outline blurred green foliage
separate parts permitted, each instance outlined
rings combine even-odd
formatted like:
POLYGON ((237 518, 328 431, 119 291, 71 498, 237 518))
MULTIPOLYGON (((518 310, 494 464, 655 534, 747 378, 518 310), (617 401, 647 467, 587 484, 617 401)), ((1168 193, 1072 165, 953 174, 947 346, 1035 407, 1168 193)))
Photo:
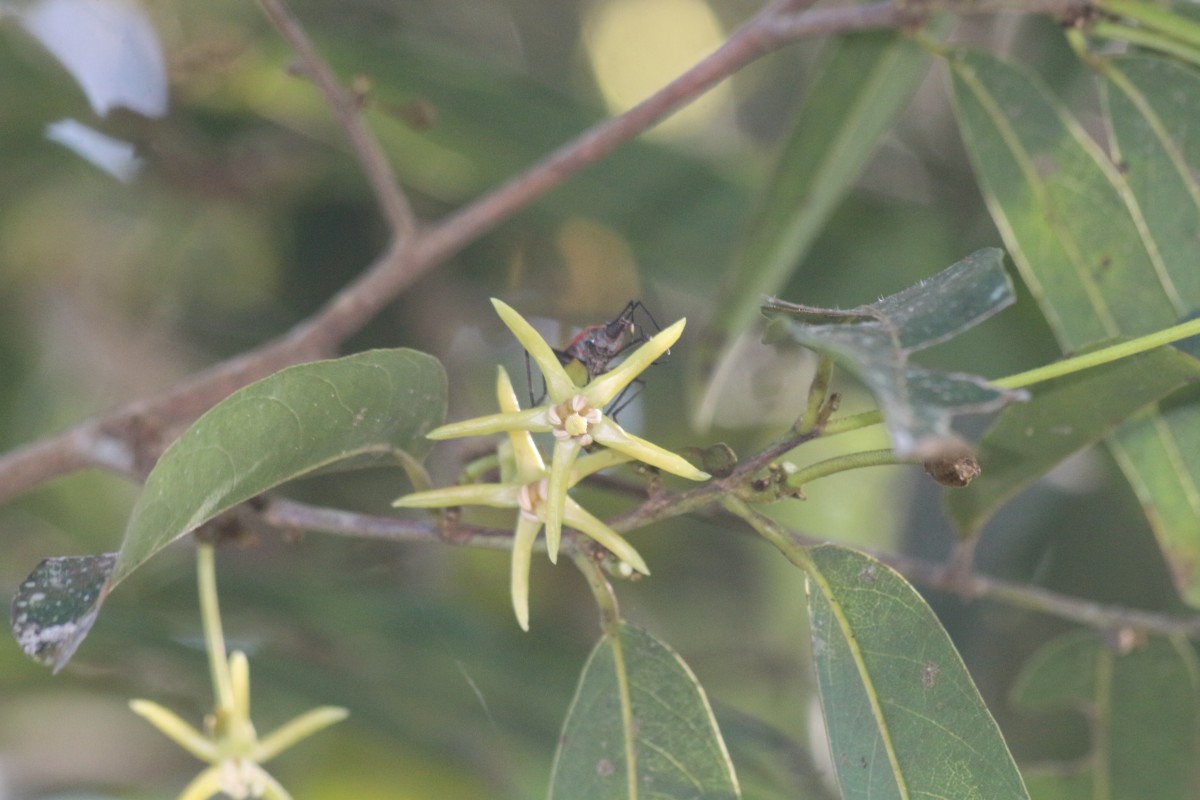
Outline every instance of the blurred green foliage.
MULTIPOLYGON (((171 110, 163 120, 94 119, 70 77, 11 22, 0 19, 0 439, 12 448, 111 406, 162 389, 195 370, 287 330, 364 267, 387 240, 360 171, 312 86, 287 73, 291 55, 251 4, 167 2, 147 7, 164 44, 171 80, 171 110), (43 137, 45 124, 68 115, 137 143, 148 167, 135 182, 122 185, 43 137)), ((226 632, 253 662, 256 716, 263 731, 314 704, 345 705, 351 719, 287 754, 271 771, 300 798, 536 797, 544 794, 557 737, 581 668, 599 632, 593 603, 574 570, 534 563, 532 632, 523 635, 510 618, 506 553, 304 536, 291 541, 265 534, 219 557, 226 632)), ((689 331, 668 362, 655 368, 635 415, 662 441, 729 444, 746 453, 792 421, 744 407, 761 425, 692 432, 680 405, 693 345, 720 310, 720 293, 787 124, 813 73, 816 45, 782 51, 737 77, 727 115, 682 137, 637 140, 510 220, 420 281, 346 348, 415 347, 442 358, 450 373, 452 419, 488 408, 496 360, 523 375, 522 357, 491 316, 486 297, 496 295, 561 331, 610 318, 636 292, 663 324, 687 315, 689 331)), ((436 218, 511 176, 605 115, 603 99, 580 48, 584 3, 297 3, 295 11, 344 80, 367 76, 366 114, 422 217, 436 218)), ((195 767, 126 709, 126 697, 152 697, 198 722, 209 697, 189 546, 179 544, 123 584, 70 668, 54 679, 7 641, 0 644, 0 798, 30 800, 85 789, 116 798, 169 797, 195 767)), ((812 694, 801 574, 761 542, 705 519, 673 520, 633 539, 655 577, 619 588, 624 614, 668 642, 686 659, 709 694, 749 799, 821 794, 802 713, 812 694)), ((999 244, 958 141, 936 66, 779 295, 812 305, 854 305, 905 287, 980 247, 999 244)), ((980 555, 984 568, 1114 602, 1163 607, 1172 599, 1160 558, 1127 491, 1100 453, 1072 481, 1046 485, 1002 510, 980 555), (1109 561, 1087 560, 1099 541, 1123 548, 1109 561)), ((0 509, 0 595, 7 596, 44 556, 115 550, 136 491, 113 476, 87 473, 56 482, 0 509)), ((807 503, 778 508, 779 517, 828 538, 941 556, 952 541, 933 488, 889 468, 839 477, 814 486, 807 503)), ((1023 657, 1063 626, 1008 609, 939 597, 937 607, 1018 755, 1083 752, 1079 722, 1062 716, 1049 728, 1008 712, 1004 696, 1023 657)), ((1035 305, 1023 295, 1017 307, 928 354, 925 365, 1000 376, 1058 355, 1035 305)), ((378 513, 405 487, 397 470, 299 483, 288 491, 305 500, 378 513)), ((1054 25, 1033 20, 1016 36, 1025 64, 1046 70, 1069 103, 1085 103, 1080 66, 1055 45, 1054 25)), ((457 474, 462 450, 439 448, 429 466, 441 482, 457 474)), ((756 5, 732 1, 715 8, 721 19, 743 19, 756 5)), ((1001 33, 969 29, 989 43, 1001 33)))

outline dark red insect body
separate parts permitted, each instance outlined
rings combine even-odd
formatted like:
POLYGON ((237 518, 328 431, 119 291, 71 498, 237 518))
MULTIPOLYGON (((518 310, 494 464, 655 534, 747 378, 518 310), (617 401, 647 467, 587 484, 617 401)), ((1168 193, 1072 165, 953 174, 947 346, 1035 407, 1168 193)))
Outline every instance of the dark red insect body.
MULTIPOLYGON (((554 350, 557 357, 570 373, 581 367, 585 375, 572 375, 581 384, 607 372, 612 362, 620 357, 625 351, 642 343, 649 338, 643 331, 647 325, 639 323, 638 318, 643 318, 653 330, 651 335, 659 330, 659 326, 641 301, 635 300, 629 302, 617 317, 605 323, 585 327, 561 350, 554 350)), ((642 384, 641 379, 636 379, 610 404, 611 414, 615 414, 636 396, 642 384), (631 386, 635 391, 629 393, 631 386)), ((529 382, 531 404, 538 404, 545 395, 544 388, 540 399, 534 397, 532 372, 527 354, 526 359, 527 378, 529 382)))
POLYGON ((640 330, 635 321, 635 313, 640 309, 656 328, 658 327, 641 302, 635 300, 629 302, 617 317, 605 323, 586 327, 575 336, 567 346, 560 351, 555 351, 561 362, 565 365, 577 360, 584 366, 589 380, 607 371, 610 363, 630 347, 644 342, 647 338, 640 330))

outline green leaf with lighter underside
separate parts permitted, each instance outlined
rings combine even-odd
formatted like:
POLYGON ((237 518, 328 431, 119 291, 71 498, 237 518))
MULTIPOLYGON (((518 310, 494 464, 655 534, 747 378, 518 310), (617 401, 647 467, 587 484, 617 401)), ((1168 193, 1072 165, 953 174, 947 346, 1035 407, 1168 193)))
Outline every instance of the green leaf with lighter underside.
POLYGON ((967 487, 947 490, 945 497, 949 515, 963 534, 975 534, 999 506, 1068 457, 1102 440, 1116 427, 1144 409, 1185 386, 1200 381, 1200 361, 1173 348, 1167 347, 1060 378, 1035 387, 1031 401, 1004 409, 980 443, 976 454, 982 473, 967 487))
POLYGON ((1025 666, 1012 692, 1015 706, 1031 713, 1070 709, 1079 711, 1089 723, 1092 753, 1088 759, 1073 764, 1029 766, 1031 793, 1035 800, 1069 800, 1102 797, 1108 800, 1195 800, 1200 794, 1200 738, 1196 733, 1200 703, 1200 666, 1191 645, 1154 636, 1143 642, 1132 642, 1127 652, 1121 652, 1094 632, 1073 632, 1044 645, 1025 666))
POLYGON ((978 376, 925 369, 909 362, 912 353, 950 339, 1013 303, 1012 286, 1002 264, 1003 252, 994 248, 983 249, 916 285, 871 304, 845 310, 815 308, 773 299, 765 308, 772 321, 767 341, 790 340, 831 356, 870 387, 882 411, 895 450, 900 456, 918 455, 925 458, 962 449, 949 426, 956 415, 993 411, 1025 396, 1025 392, 1000 389, 978 376), (843 321, 832 324, 812 324, 802 321, 801 314, 843 321))
POLYGON ((288 368, 237 391, 198 419, 164 454, 148 478, 133 511, 111 581, 113 586, 164 546, 222 512, 282 483, 344 462, 398 464, 398 450, 418 455, 429 449, 424 434, 445 419, 445 374, 435 358, 415 351, 396 349, 370 351, 335 360, 310 363, 288 368))
POLYGON ((733 767, 702 688, 689 668, 675 652, 643 630, 626 622, 619 622, 616 635, 602 638, 589 658, 569 710, 554 763, 549 797, 553 800, 730 800, 741 797, 733 767))
POLYGON ((958 800, 1018 800, 1029 796, 999 730, 944 629, 923 599, 899 574, 865 554, 840 546, 824 545, 809 550, 808 589, 813 651, 832 760, 845 800, 907 800, 943 798, 958 800))
POLYGON ((120 551, 116 554, 60 559, 39 568, 23 585, 14 606, 14 626, 19 601, 26 620, 18 638, 37 647, 27 653, 59 669, 85 636, 101 602, 112 588, 158 551, 224 511, 292 479, 341 465, 397 464, 428 449, 425 433, 445 419, 446 379, 439 361, 425 354, 404 349, 370 351, 335 360, 292 366, 239 390, 206 412, 167 449, 154 467, 133 510, 120 551), (111 571, 100 591, 78 589, 62 575, 84 575, 94 584, 99 564, 111 571), (56 583, 53 596, 67 599, 31 604, 30 598, 48 597, 48 579, 56 583), (64 618, 64 607, 74 608, 73 619, 64 618))
MULTIPOLYGON (((1196 231, 1200 229, 1200 190, 1193 175, 1200 174, 1200 149, 1194 143, 1192 109, 1200 107, 1200 82, 1191 71, 1148 58, 1117 59, 1107 69, 1106 89, 1114 155, 1105 154, 1037 77, 1021 67, 978 53, 961 53, 952 60, 956 105, 961 130, 990 209, 1014 260, 1066 352, 1075 352, 1104 339, 1142 334, 1169 327, 1200 308, 1200 283, 1194 261, 1196 231)), ((1187 393, 1129 422, 1111 435, 1107 442, 1140 501, 1186 598, 1200 603, 1200 405, 1187 393)))

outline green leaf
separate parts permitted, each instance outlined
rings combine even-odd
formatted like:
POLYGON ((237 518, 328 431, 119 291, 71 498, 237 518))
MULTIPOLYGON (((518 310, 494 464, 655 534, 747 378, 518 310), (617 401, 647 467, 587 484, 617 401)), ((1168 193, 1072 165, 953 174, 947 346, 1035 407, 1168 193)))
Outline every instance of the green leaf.
POLYGON ((32 659, 57 671, 65 664, 91 627, 104 597, 105 587, 116 560, 116 552, 92 556, 52 558, 43 560, 21 584, 12 602, 10 617, 10 625, 20 647, 32 659))
POLYGON ((1194 134, 1194 123, 1200 111, 1200 74, 1171 61, 1144 57, 1129 57, 1108 61, 1104 73, 1104 99, 1111 124, 1118 164, 1162 263, 1162 283, 1177 307, 1190 311, 1200 307, 1200 271, 1195 268, 1195 230, 1200 217, 1200 187, 1190 165, 1200 164, 1200 142, 1194 134))
MULTIPOLYGON (((1072 353, 1100 340, 1163 330, 1200 307, 1200 286, 1194 265, 1195 231, 1200 230, 1200 193, 1194 177, 1200 164, 1192 130, 1192 110, 1200 107, 1200 84, 1193 72, 1149 58, 1121 59, 1110 65, 1107 92, 1113 143, 1121 168, 1116 167, 1034 75, 1024 69, 978 53, 963 53, 953 60, 956 106, 963 135, 993 216, 1018 267, 1065 350, 1072 353)), ((1184 594, 1193 602, 1200 602, 1200 461, 1200 404, 1174 402, 1119 428, 1107 442, 1139 498, 1184 594)))
POLYGON ((1013 703, 1030 712, 1064 709, 1077 709, 1090 722, 1092 757, 1076 764, 1036 770, 1037 798, 1106 798, 1110 800, 1195 800, 1200 782, 1200 742, 1197 733, 1200 668, 1190 644, 1153 637, 1122 652, 1093 632, 1072 632, 1043 647, 1027 664, 1013 689, 1013 703))
MULTIPOLYGON (((828 46, 819 72, 797 108, 790 131, 774 167, 771 180, 759 200, 739 252, 734 255, 736 273, 727 285, 729 296, 718 304, 720 315, 714 322, 718 338, 702 362, 712 360, 710 374, 721 374, 726 361, 741 357, 729 342, 755 323, 763 295, 777 294, 803 262, 804 257, 851 187, 896 116, 907 107, 910 97, 929 67, 930 56, 908 36, 892 30, 842 36, 828 46)), ((696 412, 705 425, 713 413, 712 401, 704 401, 696 412)), ((938 36, 949 19, 928 25, 928 35, 938 36)))
POLYGON ((1184 309, 1174 307, 1156 272, 1157 265, 1149 253, 1127 203, 1128 189, 1116 168, 1036 76, 1022 68, 981 53, 964 52, 952 61, 957 111, 964 137, 993 215, 1022 274, 1062 344, 1069 351, 1118 335, 1147 333, 1177 322, 1184 309))
POLYGON ((756 318, 762 296, 777 293, 798 266, 819 232, 849 189, 898 113, 905 109, 914 90, 929 68, 930 55, 907 35, 894 31, 879 31, 843 37, 831 44, 819 73, 796 114, 791 131, 748 232, 735 281, 735 296, 722 306, 724 316, 717 323, 730 334, 742 331, 756 318))
POLYGON ((636 626, 621 621, 616 634, 603 636, 587 662, 569 712, 554 763, 549 797, 553 800, 584 798, 591 800, 651 798, 658 800, 722 800, 741 797, 733 767, 702 688, 686 664, 673 650, 636 626))
POLYGON ((1200 361, 1169 347, 1074 374, 1037 386, 1029 402, 1004 409, 982 440, 975 456, 983 472, 967 487, 946 492, 947 511, 963 534, 974 534, 1004 502, 1071 455, 1099 441, 1139 411, 1184 386, 1200 381, 1200 361))
POLYGON ((1012 800, 1029 797, 999 730, 976 689, 958 653, 930 608, 902 577, 875 559, 847 548, 825 545, 810 549, 809 604, 814 658, 833 764, 845 799, 953 798, 957 800, 1012 800))
POLYGON ((237 391, 205 413, 168 448, 153 469, 134 508, 119 553, 63 560, 61 565, 42 566, 22 584, 24 630, 16 630, 17 607, 14 603, 14 630, 29 654, 59 670, 87 633, 105 596, 113 587, 161 549, 221 513, 284 482, 339 464, 401 463, 407 453, 418 455, 428 448, 424 434, 445 419, 445 375, 436 358, 412 350, 372 350, 336 360, 309 363, 287 368, 237 391), (31 599, 39 594, 57 598, 65 591, 73 600, 34 604, 31 599), (110 571, 93 592, 97 563, 110 571))
POLYGON ((771 338, 784 336, 814 350, 831 355, 868 385, 880 404, 896 453, 902 456, 917 455, 928 458, 942 451, 958 448, 949 426, 954 415, 992 411, 1025 396, 1025 392, 1000 389, 973 375, 940 372, 910 365, 909 354, 954 337, 1013 303, 1012 286, 1002 264, 1003 252, 993 248, 981 250, 921 283, 869 305, 846 310, 824 309, 771 300, 765 310, 786 313, 773 315, 771 338), (797 313, 851 320, 837 324, 815 325, 795 320, 797 313))

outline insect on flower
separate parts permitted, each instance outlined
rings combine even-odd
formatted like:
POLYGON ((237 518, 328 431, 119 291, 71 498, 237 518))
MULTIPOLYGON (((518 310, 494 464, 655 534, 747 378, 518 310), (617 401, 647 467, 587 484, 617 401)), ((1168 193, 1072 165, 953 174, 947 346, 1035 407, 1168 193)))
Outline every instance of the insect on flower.
MULTIPOLYGON (((608 371, 612 362, 619 358, 627 350, 641 344, 661 329, 644 304, 638 300, 631 300, 613 320, 585 327, 562 349, 553 351, 568 372, 581 385, 608 371), (652 328, 647 335, 646 327, 652 328)), ((613 401, 614 413, 628 404, 640 390, 641 380, 636 380, 634 385, 640 387, 627 397, 624 392, 613 401)), ((531 371, 527 355, 526 365, 530 388, 530 400, 534 402, 531 371)))
POLYGON ((661 329, 642 301, 631 300, 617 317, 605 323, 585 327, 560 351, 554 351, 565 367, 576 361, 580 362, 586 370, 588 380, 606 372, 610 363, 630 347, 640 344, 648 338, 635 319, 638 312, 650 323, 655 333, 661 329))

